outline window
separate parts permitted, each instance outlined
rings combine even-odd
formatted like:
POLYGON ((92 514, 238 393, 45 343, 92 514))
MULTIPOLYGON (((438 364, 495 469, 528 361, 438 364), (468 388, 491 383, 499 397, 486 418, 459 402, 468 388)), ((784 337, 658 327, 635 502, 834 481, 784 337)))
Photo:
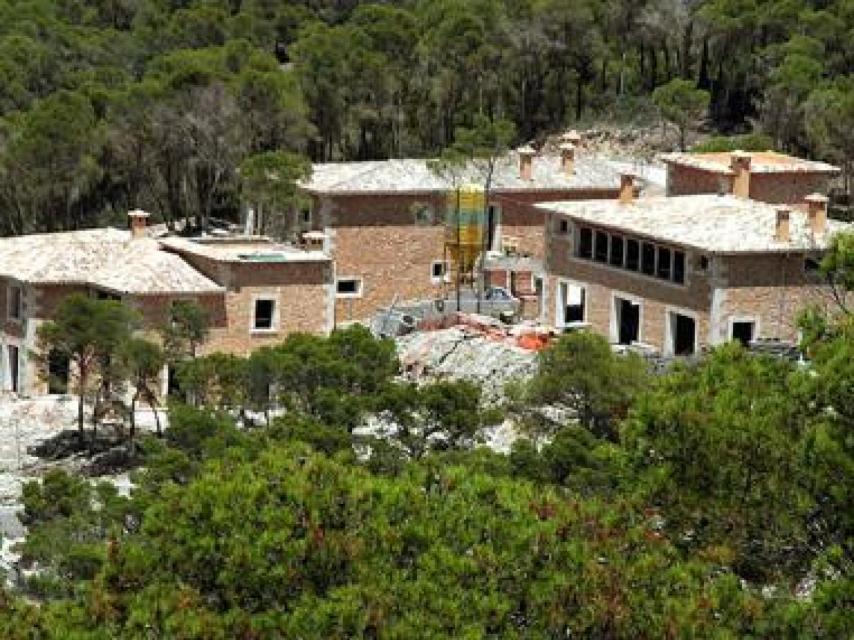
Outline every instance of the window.
POLYGON ((450 271, 449 267, 449 263, 444 261, 433 261, 431 264, 431 279, 434 281, 441 281, 450 271))
POLYGON ((412 208, 416 224, 423 225, 428 225, 433 224, 433 212, 430 206, 420 203, 416 203, 412 208))
POLYGON ((807 257, 804 261, 804 269, 805 273, 817 273, 820 269, 820 263, 819 259, 807 257))
POLYGON ((624 239, 620 236, 612 235, 611 238, 610 263, 612 266, 621 267, 623 266, 624 251, 624 239))
POLYGON ((306 226, 310 225, 312 220, 312 210, 310 205, 305 205, 300 208, 299 213, 299 220, 302 226, 306 226))
POLYGON ((588 228, 580 228, 577 257, 592 260, 597 262, 679 284, 685 284, 686 256, 685 252, 651 242, 639 240, 588 228))
POLYGON ((595 261, 605 263, 608 259, 608 234, 597 231, 595 237, 595 261))
POLYGON ((338 278, 336 285, 336 293, 338 297, 360 297, 362 294, 362 278, 338 278))
POLYGON ((698 260, 698 268, 702 271, 708 270, 709 266, 709 258, 706 256, 700 256, 698 260))
POLYGON ((578 253, 579 257, 587 259, 592 258, 592 243, 593 233, 591 229, 587 228, 581 228, 579 232, 579 242, 578 253))
POLYGON ((559 293, 561 302, 562 312, 562 324, 566 326, 575 323, 580 323, 585 321, 586 290, 580 286, 563 282, 565 283, 560 283, 560 289, 559 293))
POLYGON ((693 317, 674 312, 670 312, 670 348, 672 355, 679 356, 689 356, 696 353, 696 321, 693 317))
POLYGON ((17 320, 22 317, 22 291, 20 287, 14 286, 10 286, 8 290, 8 299, 7 316, 8 318, 17 320))
POLYGON ((558 226, 558 233, 564 235, 568 234, 569 230, 569 221, 565 219, 560 219, 558 226))
POLYGON ((253 329, 260 331, 269 331, 275 329, 275 321, 274 317, 275 309, 275 301, 272 299, 256 299, 255 304, 253 324, 253 329))
POLYGON ((639 270, 640 258, 639 241, 632 239, 628 239, 626 243, 626 261, 625 265, 627 269, 635 272, 639 270))
POLYGON ((659 279, 670 280, 671 276, 671 252, 669 249, 662 247, 658 247, 657 276, 659 279))
POLYGON ((643 274, 651 276, 655 274, 655 266, 656 250, 655 245, 645 242, 642 244, 641 267, 641 271, 643 274))
POLYGON ((744 347, 748 347, 755 337, 755 321, 733 321, 731 327, 731 339, 740 342, 744 347))
POLYGON ((685 278, 685 254, 680 251, 674 251, 673 274, 673 281, 679 284, 684 284, 685 278))

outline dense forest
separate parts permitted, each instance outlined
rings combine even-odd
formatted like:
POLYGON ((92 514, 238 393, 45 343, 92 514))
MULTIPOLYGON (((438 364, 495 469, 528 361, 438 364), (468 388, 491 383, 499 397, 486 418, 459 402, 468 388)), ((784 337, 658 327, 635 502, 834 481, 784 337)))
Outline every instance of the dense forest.
MULTIPOLYGON (((296 334, 246 357, 218 354, 192 359, 193 342, 206 326, 188 306, 169 327, 164 349, 178 358, 180 389, 162 437, 131 432, 127 456, 135 468, 131 495, 121 495, 113 484, 55 470, 24 486, 21 521, 29 527, 11 589, 0 590, 0 636, 8 640, 126 639, 267 640, 298 638, 590 638, 606 640, 649 638, 850 638, 854 622, 854 345, 850 312, 834 319, 813 312, 801 320, 810 366, 750 353, 737 342, 719 348, 700 361, 654 372, 639 355, 617 356, 603 337, 583 332, 566 335, 540 354, 536 375, 510 384, 502 401, 485 400, 480 388, 465 380, 402 381, 394 344, 356 326, 321 337, 296 334), (521 435, 506 454, 481 446, 485 428, 511 418, 521 435), (365 429, 371 419, 394 428, 365 429)), ((102 381, 126 366, 136 398, 158 383, 164 355, 156 344, 129 338, 133 320, 119 302, 72 296, 40 331, 40 338, 80 353, 96 350, 102 381), (91 319, 99 319, 106 330, 93 332, 91 319)), ((854 288, 851 235, 836 244, 821 267, 850 293, 854 288)), ((94 449, 99 442, 89 427, 71 442, 94 449)))
POLYGON ((849 0, 403 0, 399 2, 361 2, 357 0, 0 0, 0 231, 6 234, 74 228, 118 221, 128 208, 143 206, 168 222, 186 217, 233 216, 246 193, 259 197, 266 186, 251 178, 273 170, 293 178, 306 173, 302 160, 365 159, 434 154, 452 142, 456 129, 484 115, 514 122, 521 142, 567 127, 606 120, 622 123, 654 120, 660 113, 651 97, 657 89, 677 81, 709 94, 699 125, 723 134, 763 131, 778 148, 849 165, 854 157, 854 4, 849 0))

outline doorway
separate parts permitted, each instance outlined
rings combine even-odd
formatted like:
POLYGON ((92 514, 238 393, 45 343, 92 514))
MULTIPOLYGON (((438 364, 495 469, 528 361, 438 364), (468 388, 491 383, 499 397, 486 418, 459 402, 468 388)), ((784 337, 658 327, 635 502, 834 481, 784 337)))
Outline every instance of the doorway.
POLYGON ((696 353, 696 320, 692 317, 671 311, 670 316, 670 325, 672 354, 676 356, 689 356, 696 353))
POLYGON ((498 207, 490 204, 487 208, 487 214, 486 227, 487 231, 486 244, 487 250, 494 251, 500 249, 500 237, 499 228, 501 215, 498 207))
POLYGON ((640 303, 625 298, 615 297, 615 305, 617 337, 617 343, 624 345, 629 345, 640 340, 640 303))
POLYGON ((755 321, 734 321, 732 324, 732 332, 731 339, 740 342, 745 348, 749 347, 750 343, 754 341, 755 337, 755 321))
POLYGON ((10 382, 9 387, 10 390, 15 393, 19 392, 19 347, 12 345, 7 345, 7 352, 9 367, 10 382))
POLYGON ((67 394, 70 374, 70 365, 69 358, 65 355, 53 349, 48 356, 48 394, 67 394))

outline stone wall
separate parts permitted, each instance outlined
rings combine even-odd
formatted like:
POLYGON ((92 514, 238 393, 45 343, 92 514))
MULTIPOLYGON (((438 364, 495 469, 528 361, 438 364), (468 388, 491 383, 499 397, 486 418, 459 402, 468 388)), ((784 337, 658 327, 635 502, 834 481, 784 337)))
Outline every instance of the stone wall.
MULTIPOLYGON (((379 308, 390 305, 396 296, 401 300, 438 297, 444 295, 442 283, 431 277, 432 262, 445 259, 444 238, 445 198, 439 194, 413 194, 404 195, 382 194, 328 196, 315 197, 315 225, 329 235, 328 247, 335 262, 336 274, 339 278, 357 277, 362 279, 361 295, 354 297, 338 297, 335 307, 337 323, 368 318, 379 308), (415 210, 427 206, 431 212, 429 221, 416 217, 415 210)), ((519 251, 541 258, 544 253, 544 213, 532 205, 538 202, 616 197, 618 189, 606 190, 585 190, 544 191, 525 193, 493 193, 491 203, 500 208, 499 237, 511 236, 519 239, 519 251)))
POLYGON ((570 236, 552 236, 547 263, 548 280, 544 307, 546 322, 559 326, 558 286, 561 279, 586 288, 586 322, 590 324, 591 329, 612 341, 616 341, 615 296, 641 302, 639 341, 661 349, 665 348, 668 312, 675 311, 694 317, 697 324, 697 343, 700 348, 708 343, 710 316, 711 290, 706 275, 692 269, 696 256, 686 254, 686 285, 665 282, 655 278, 572 257, 570 236))

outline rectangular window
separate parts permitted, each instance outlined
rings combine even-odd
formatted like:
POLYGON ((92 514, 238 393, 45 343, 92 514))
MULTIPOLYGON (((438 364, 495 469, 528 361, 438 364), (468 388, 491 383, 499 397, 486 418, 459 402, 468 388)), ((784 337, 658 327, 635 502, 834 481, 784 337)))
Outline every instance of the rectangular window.
POLYGON ((624 258, 624 239, 620 236, 612 235, 610 240, 611 244, 610 253, 610 265, 617 267, 622 267, 624 258))
POLYGON ((642 244, 641 267, 641 271, 643 274, 651 276, 655 274, 655 262, 656 254, 655 245, 645 242, 642 244))
POLYGON ((441 281, 448 274, 449 270, 449 264, 444 261, 433 261, 431 264, 431 279, 435 281, 441 281))
POLYGON ((671 250, 663 247, 658 247, 657 276, 659 279, 670 280, 671 274, 671 250))
POLYGON ((272 330, 275 326, 274 321, 275 305, 275 301, 271 299, 257 299, 255 302, 253 325, 254 330, 272 330))
POLYGON ((595 235, 595 260, 598 262, 606 263, 608 259, 608 234, 597 231, 595 235))
POLYGON ((589 228, 581 228, 579 232, 579 241, 578 254, 580 258, 591 259, 592 257, 593 231, 589 228))
POLYGON ((685 280, 685 254, 680 251, 674 251, 673 272, 673 281, 679 284, 684 284, 685 280))
POLYGON ((11 319, 19 320, 22 316, 22 291, 20 287, 12 286, 8 290, 8 299, 7 316, 11 319))
POLYGON ((336 285, 336 292, 338 297, 360 297, 362 294, 362 279, 358 278, 338 278, 336 285))
POLYGON ((627 269, 635 272, 639 270, 640 260, 640 256, 639 241, 632 239, 628 239, 626 242, 626 260, 625 265, 627 269))
POLYGON ((560 219, 558 226, 558 233, 562 235, 568 234, 569 230, 569 221, 565 219, 560 219))
POLYGON ((299 212, 299 216, 300 222, 303 226, 307 226, 311 224, 312 216, 312 211, 310 205, 305 205, 300 208, 299 212))

